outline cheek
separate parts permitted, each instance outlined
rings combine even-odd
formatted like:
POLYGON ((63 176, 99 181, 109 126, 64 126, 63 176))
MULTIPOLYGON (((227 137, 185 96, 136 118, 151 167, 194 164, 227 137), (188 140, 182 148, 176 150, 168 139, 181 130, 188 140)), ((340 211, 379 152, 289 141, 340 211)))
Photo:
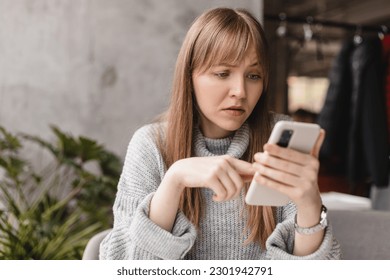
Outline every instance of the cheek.
POLYGON ((223 85, 219 84, 207 77, 200 76, 194 82, 195 98, 199 107, 203 110, 210 109, 216 106, 223 101, 224 97, 224 91, 223 85))
POLYGON ((248 102, 251 108, 253 109, 260 99, 263 91, 263 87, 262 85, 253 88, 253 93, 248 95, 248 102))
POLYGON ((206 91, 199 91, 199 90, 195 92, 195 98, 198 106, 200 110, 204 113, 211 113, 217 107, 219 102, 216 95, 206 91))
POLYGON ((195 100, 199 110, 204 114, 207 114, 210 109, 212 101, 211 100, 210 101, 211 97, 208 93, 208 87, 203 83, 197 83, 195 84, 194 85, 194 92, 195 100))

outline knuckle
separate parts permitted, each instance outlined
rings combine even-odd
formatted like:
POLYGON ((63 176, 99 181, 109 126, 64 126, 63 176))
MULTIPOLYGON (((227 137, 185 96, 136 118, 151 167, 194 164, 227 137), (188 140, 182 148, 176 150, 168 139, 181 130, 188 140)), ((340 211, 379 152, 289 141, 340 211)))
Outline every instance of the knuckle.
POLYGON ((316 170, 318 170, 320 165, 318 160, 316 158, 312 157, 311 157, 309 161, 309 165, 310 165, 316 170))
POLYGON ((214 174, 218 174, 223 171, 223 167, 222 164, 216 164, 211 170, 214 177, 214 174))
POLYGON ((262 184, 269 185, 270 184, 269 180, 265 177, 261 176, 260 179, 260 183, 262 184))
POLYGON ((263 156, 263 163, 267 165, 271 165, 273 161, 273 159, 270 155, 266 154, 263 156))
POLYGON ((228 194, 226 190, 222 189, 219 194, 218 196, 223 200, 227 198, 228 194))
POLYGON ((303 189, 301 188, 297 188, 295 191, 295 195, 297 199, 302 199, 304 197, 304 193, 305 193, 303 189))
POLYGON ((314 170, 307 170, 304 174, 305 185, 306 187, 310 187, 312 185, 317 182, 317 172, 314 170))
POLYGON ((228 164, 230 163, 228 162, 232 159, 231 158, 229 155, 226 155, 222 156, 220 160, 221 160, 220 162, 225 165, 228 164))
POLYGON ((217 165, 215 168, 215 172, 219 173, 223 171, 223 166, 221 165, 217 165))
POLYGON ((263 165, 261 164, 260 164, 256 166, 257 168, 258 173, 262 174, 264 169, 263 165))
POLYGON ((257 175, 256 175, 254 179, 260 184, 261 184, 265 183, 263 181, 263 177, 259 174, 257 175))
POLYGON ((206 180, 209 181, 209 182, 214 180, 216 171, 214 170, 217 168, 215 168, 212 170, 206 175, 206 180))
POLYGON ((218 163, 219 168, 224 169, 226 169, 229 164, 229 160, 228 158, 224 156, 225 157, 220 158, 219 162, 218 163))

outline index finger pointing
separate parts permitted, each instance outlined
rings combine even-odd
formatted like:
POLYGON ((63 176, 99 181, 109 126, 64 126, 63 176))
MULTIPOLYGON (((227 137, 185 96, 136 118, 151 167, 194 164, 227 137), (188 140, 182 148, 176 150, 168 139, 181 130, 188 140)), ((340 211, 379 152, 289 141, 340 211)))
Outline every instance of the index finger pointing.
POLYGON ((229 161, 234 169, 241 175, 248 175, 253 176, 255 172, 255 170, 252 165, 252 164, 245 161, 234 158, 230 158, 229 161))

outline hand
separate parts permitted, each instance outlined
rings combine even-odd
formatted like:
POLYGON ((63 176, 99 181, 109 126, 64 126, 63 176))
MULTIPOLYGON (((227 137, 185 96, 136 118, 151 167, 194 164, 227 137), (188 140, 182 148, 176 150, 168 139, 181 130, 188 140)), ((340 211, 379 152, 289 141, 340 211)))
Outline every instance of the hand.
POLYGON ((255 162, 253 165, 258 173, 255 178, 259 183, 273 189, 275 189, 285 194, 296 204, 298 209, 311 208, 320 211, 321 199, 317 181, 318 179, 319 164, 318 155, 325 136, 325 131, 321 129, 320 134, 310 154, 305 154, 291 149, 283 148, 273 144, 265 144, 263 153, 258 153, 254 155, 255 162))
POLYGON ((230 156, 224 155, 225 156, 205 157, 195 157, 183 159, 175 162, 167 172, 166 176, 173 176, 177 186, 183 189, 186 187, 192 188, 199 187, 204 187, 209 188, 214 191, 213 201, 226 201, 234 198, 238 196, 245 183, 251 181, 255 172, 251 164, 242 160, 237 159, 230 156))

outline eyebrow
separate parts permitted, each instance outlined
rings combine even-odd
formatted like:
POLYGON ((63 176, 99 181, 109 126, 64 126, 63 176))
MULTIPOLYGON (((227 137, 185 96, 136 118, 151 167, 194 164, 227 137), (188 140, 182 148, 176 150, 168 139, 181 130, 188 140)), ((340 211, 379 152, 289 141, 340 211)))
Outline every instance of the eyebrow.
MULTIPOLYGON (((233 67, 237 67, 237 65, 235 65, 227 63, 222 63, 215 66, 222 66, 233 67)), ((260 65, 258 61, 255 62, 248 66, 251 67, 258 66, 260 65)))

